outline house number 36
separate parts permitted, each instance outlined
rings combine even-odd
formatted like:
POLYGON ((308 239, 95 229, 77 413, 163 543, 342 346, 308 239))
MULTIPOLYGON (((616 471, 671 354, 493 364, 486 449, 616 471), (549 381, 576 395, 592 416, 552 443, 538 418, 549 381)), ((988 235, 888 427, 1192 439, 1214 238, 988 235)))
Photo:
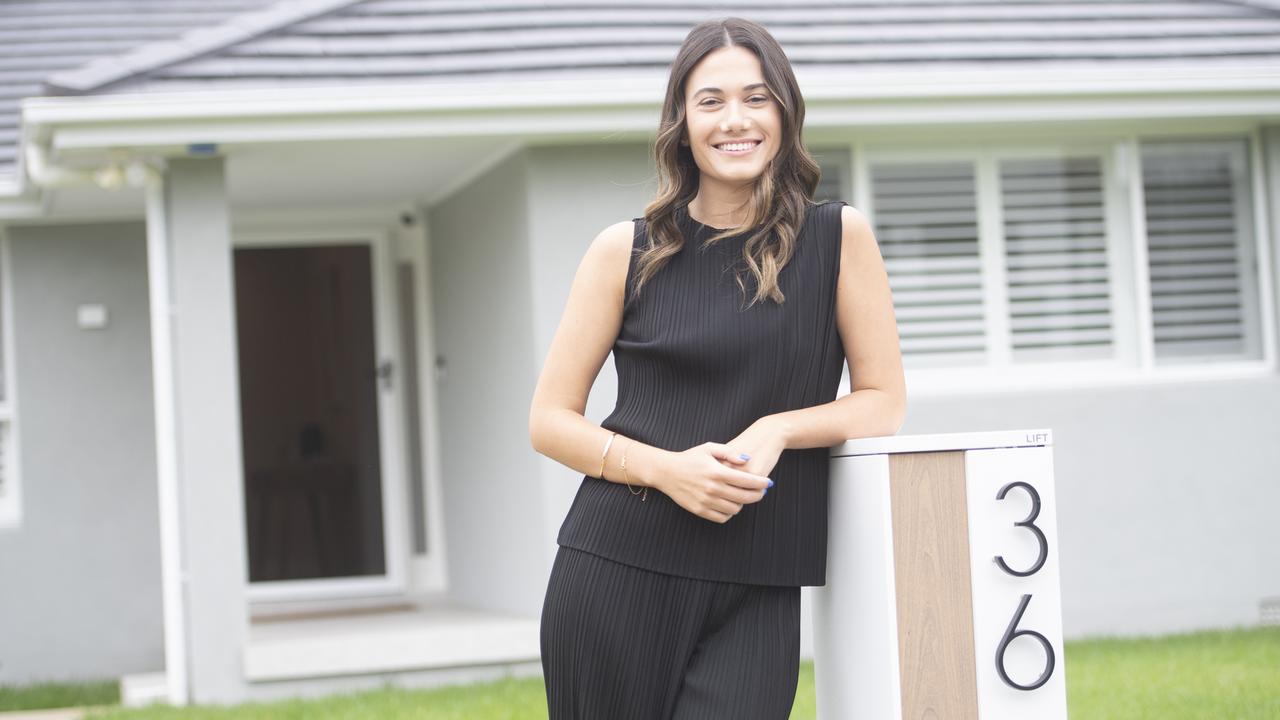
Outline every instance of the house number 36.
MULTIPOLYGON (((1030 691, 1041 687, 1052 675, 1055 665, 1055 654, 1049 641, 1041 634, 1032 630, 1016 628, 1031 599, 1032 594, 1023 594, 1018 607, 997 648, 995 659, 996 669, 1002 680, 1008 685, 1016 689, 1030 691), (1004 663, 1005 653, 1010 643, 1016 638, 1024 635, 1035 638, 1043 647, 1046 657, 1045 667, 1039 678, 1029 685, 1022 685, 1012 680, 1007 674, 1004 663)), ((1027 577, 1039 571, 1047 559, 1047 540, 1043 532, 1034 523, 1040 511, 1041 503, 1039 495, 1033 486, 1023 481, 1014 481, 1003 486, 996 495, 996 500, 1003 500, 1009 491, 1016 487, 1025 490, 1031 498, 1032 506, 1029 516, 1014 525, 1031 531, 1037 539, 1039 552, 1036 562, 1028 569, 1020 571, 1010 568, 1001 556, 995 556, 994 561, 1004 572, 1017 577, 1027 577)))

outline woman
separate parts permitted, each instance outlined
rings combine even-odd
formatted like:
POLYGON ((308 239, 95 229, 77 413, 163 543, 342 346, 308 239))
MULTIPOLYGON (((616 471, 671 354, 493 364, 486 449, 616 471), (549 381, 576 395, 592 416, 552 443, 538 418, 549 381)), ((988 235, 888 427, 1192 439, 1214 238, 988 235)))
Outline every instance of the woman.
POLYGON ((661 190, 641 218, 611 225, 586 250, 535 391, 529 420, 534 449, 585 475, 561 530, 541 619, 542 660, 550 717, 592 720, 724 718, 781 720, 789 716, 799 676, 800 586, 825 584, 828 449, 848 438, 896 434, 905 414, 905 388, 889 286, 877 243, 865 216, 842 202, 812 203, 820 171, 800 140, 805 108, 789 62, 773 37, 759 24, 734 18, 698 25, 688 34, 672 66, 655 151, 661 190), (589 390, 611 349, 618 375, 618 406, 598 427, 583 416, 589 390), (834 400, 846 358, 854 390, 834 400))

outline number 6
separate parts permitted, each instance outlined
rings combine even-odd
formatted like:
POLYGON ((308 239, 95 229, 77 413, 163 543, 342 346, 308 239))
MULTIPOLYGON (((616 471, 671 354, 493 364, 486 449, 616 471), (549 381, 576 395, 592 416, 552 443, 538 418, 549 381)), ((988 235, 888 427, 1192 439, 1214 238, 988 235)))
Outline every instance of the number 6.
POLYGON ((1017 610, 1007 628, 997 649, 995 658, 997 671, 1003 681, 1012 687, 1026 691, 1034 690, 1042 686, 1052 675, 1055 665, 1055 656, 1052 646, 1042 634, 1031 630, 1015 630, 1032 596, 1028 594, 1024 594, 1017 610), (1018 684, 1009 678, 1004 667, 1004 654, 1009 645, 1017 636, 1028 635, 1038 640, 1046 653, 1046 667, 1042 674, 1033 684, 1026 686, 1018 684))

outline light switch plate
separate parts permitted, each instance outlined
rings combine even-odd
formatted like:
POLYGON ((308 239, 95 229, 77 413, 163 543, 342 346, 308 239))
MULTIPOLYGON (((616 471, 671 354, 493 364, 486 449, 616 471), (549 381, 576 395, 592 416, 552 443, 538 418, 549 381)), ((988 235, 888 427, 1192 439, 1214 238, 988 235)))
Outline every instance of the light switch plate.
POLYGON ((102 329, 107 325, 108 317, 108 313, 106 307, 101 304, 83 304, 77 307, 77 318, 78 326, 82 329, 102 329))

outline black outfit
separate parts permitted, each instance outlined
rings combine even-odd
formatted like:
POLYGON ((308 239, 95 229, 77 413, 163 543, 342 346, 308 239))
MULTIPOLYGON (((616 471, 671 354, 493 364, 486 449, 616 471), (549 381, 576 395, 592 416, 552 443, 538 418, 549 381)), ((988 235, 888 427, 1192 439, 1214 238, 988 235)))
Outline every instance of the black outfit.
MULTIPOLYGON (((585 475, 557 537, 558 549, 542 614, 542 655, 551 719, 787 718, 794 695, 799 652, 799 586, 825 584, 829 447, 784 450, 768 476, 776 483, 761 501, 747 504, 724 524, 694 515, 652 487, 643 501, 623 484, 585 475)), ((649 241, 644 218, 636 218, 622 323, 613 351, 618 380, 617 405, 600 426, 637 441, 678 452, 707 441, 727 442, 765 415, 822 404, 835 399, 845 357, 836 325, 835 291, 839 270, 842 200, 809 206, 791 258, 777 276, 784 304, 767 299, 743 310, 756 285, 742 258, 747 232, 704 246, 716 230, 692 219, 684 207, 675 214, 685 245, 631 300, 637 256, 649 241), (745 284, 745 295, 734 279, 735 268, 745 284)))

